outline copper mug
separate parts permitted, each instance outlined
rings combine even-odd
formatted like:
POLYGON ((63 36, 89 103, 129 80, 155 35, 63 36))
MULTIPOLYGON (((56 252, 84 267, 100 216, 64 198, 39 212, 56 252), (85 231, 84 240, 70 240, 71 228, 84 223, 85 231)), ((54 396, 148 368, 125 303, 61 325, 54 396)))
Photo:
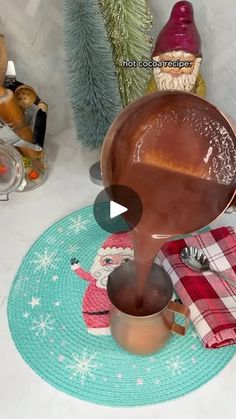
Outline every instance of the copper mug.
POLYGON ((134 261, 124 263, 110 274, 108 278, 107 289, 109 298, 113 306, 110 312, 110 324, 112 336, 121 347, 129 352, 140 355, 147 355, 156 352, 166 344, 173 332, 184 337, 188 328, 190 312, 189 308, 177 302, 171 301, 173 294, 173 285, 170 277, 158 264, 153 264, 148 279, 147 284, 152 294, 146 296, 149 300, 148 304, 144 309, 146 313, 134 313, 134 307, 127 305, 127 299, 125 298, 118 300, 118 294, 122 291, 134 294, 136 278, 136 265, 134 261), (176 313, 182 315, 186 321, 184 325, 176 323, 175 318, 176 313))

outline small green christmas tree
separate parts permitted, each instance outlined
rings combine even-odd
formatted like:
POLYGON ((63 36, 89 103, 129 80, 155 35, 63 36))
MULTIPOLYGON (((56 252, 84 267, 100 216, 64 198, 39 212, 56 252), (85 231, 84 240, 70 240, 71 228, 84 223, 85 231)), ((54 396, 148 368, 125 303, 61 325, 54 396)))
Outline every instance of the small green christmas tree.
POLYGON ((152 20, 148 5, 146 0, 99 0, 100 7, 105 21, 108 36, 112 45, 113 53, 113 57, 117 73, 122 101, 124 106, 145 94, 150 73, 150 70, 142 68, 127 68, 122 65, 123 61, 139 61, 151 59, 152 43, 149 33, 151 28, 152 20))
POLYGON ((79 140, 84 144, 90 148, 98 148, 102 143, 109 127, 115 117, 122 107, 120 99, 119 88, 112 56, 112 50, 107 36, 103 18, 97 0, 64 0, 64 30, 67 74, 69 91, 79 140))

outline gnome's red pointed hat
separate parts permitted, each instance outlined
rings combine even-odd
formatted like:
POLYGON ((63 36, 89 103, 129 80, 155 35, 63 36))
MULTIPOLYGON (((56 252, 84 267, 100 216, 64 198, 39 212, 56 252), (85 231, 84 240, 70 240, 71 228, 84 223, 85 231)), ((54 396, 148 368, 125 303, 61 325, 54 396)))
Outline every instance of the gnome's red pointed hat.
POLYGON ((191 3, 187 1, 178 1, 174 6, 171 13, 170 17, 168 21, 161 31, 156 41, 155 47, 153 52, 152 57, 155 57, 162 53, 173 51, 181 51, 188 52, 192 54, 197 56, 201 56, 201 39, 194 21, 194 12, 193 7, 191 3))

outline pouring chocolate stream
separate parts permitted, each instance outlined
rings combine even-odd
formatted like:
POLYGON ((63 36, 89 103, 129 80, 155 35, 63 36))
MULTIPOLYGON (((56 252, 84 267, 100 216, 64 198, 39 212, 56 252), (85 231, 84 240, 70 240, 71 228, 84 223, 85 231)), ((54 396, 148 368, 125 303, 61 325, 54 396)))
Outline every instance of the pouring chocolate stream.
MULTIPOLYGON (((236 139, 232 127, 222 113, 206 101, 196 96, 181 92, 164 92, 145 96, 129 106, 114 121, 106 136, 102 152, 102 174, 104 186, 121 185, 128 186, 138 194, 143 204, 143 213, 141 221, 132 231, 138 276, 133 300, 127 298, 127 304, 132 304, 134 315, 145 315, 141 307, 145 307, 144 300, 148 298, 146 287, 146 280, 153 261, 163 243, 174 236, 193 232, 207 225, 219 216, 229 204, 235 195, 236 167, 236 139)), ((122 196, 113 196, 112 199, 123 205, 122 196)), ((124 217, 132 227, 132 217, 126 213, 124 217)))

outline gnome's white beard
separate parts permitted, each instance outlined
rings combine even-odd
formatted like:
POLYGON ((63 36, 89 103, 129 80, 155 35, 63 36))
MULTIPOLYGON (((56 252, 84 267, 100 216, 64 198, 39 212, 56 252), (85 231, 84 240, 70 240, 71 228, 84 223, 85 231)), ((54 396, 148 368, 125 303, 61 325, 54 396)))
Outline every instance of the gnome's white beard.
MULTIPOLYGON (((154 68, 154 75, 158 90, 178 90, 190 92, 192 91, 195 85, 198 76, 201 60, 199 57, 194 63, 194 67, 191 74, 185 74, 183 73, 177 76, 173 76, 169 73, 166 73, 162 72, 161 68, 154 68)), ((156 57, 157 62, 159 57, 156 57)))

